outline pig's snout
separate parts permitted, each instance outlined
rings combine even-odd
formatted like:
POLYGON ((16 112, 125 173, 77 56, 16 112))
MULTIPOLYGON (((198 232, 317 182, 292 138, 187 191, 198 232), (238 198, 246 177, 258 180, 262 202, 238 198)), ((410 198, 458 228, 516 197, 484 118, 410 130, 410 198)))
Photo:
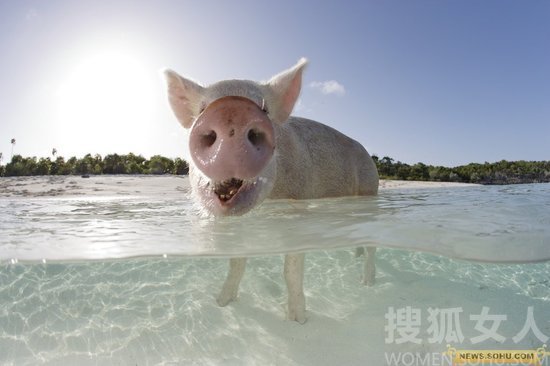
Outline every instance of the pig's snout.
POLYGON ((257 177, 266 166, 272 158, 275 146, 275 139, 273 125, 265 112, 255 103, 248 99, 240 97, 224 97, 213 102, 202 112, 192 128, 190 138, 190 150, 194 163, 205 175, 216 181, 222 181, 234 178, 241 179, 251 179, 257 177))

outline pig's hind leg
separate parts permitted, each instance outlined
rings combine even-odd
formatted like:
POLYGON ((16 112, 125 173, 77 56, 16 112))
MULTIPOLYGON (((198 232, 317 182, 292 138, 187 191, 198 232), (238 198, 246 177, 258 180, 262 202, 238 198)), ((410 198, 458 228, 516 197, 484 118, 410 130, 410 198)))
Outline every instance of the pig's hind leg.
POLYGON ((305 298, 303 290, 304 264, 304 253, 300 253, 296 254, 288 254, 285 256, 284 271, 284 275, 288 291, 288 319, 299 322, 300 324, 304 324, 307 320, 305 314, 305 298))
POLYGON ((237 298, 239 285, 245 271, 246 263, 246 258, 231 258, 230 261, 229 271, 219 296, 218 295, 217 302, 219 306, 225 306, 237 298))
POLYGON ((375 259, 376 247, 367 246, 365 256, 364 265, 363 284, 367 286, 374 286, 376 279, 376 274, 375 259))

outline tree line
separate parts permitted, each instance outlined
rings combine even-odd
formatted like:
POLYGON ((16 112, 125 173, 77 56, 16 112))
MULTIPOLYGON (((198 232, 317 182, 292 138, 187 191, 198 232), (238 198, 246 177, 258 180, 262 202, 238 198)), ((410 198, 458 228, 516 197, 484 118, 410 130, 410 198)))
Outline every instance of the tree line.
MULTIPOLYGON (((111 154, 105 156, 88 154, 81 158, 72 157, 66 160, 60 156, 49 158, 23 157, 19 155, 14 155, 9 163, 2 165, 0 159, 0 176, 68 175, 135 174, 166 174, 183 175, 188 174, 189 167, 187 162, 183 159, 179 158, 172 159, 158 155, 152 156, 149 160, 140 155, 130 153, 125 155, 111 154)), ((454 167, 434 166, 425 164, 420 162, 413 165, 406 164, 386 156, 382 158, 373 155, 380 177, 385 179, 455 182, 486 184, 506 184, 550 182, 550 161, 509 161, 503 160, 498 162, 481 164, 475 163, 454 167)))
POLYGON ((50 158, 23 157, 20 155, 14 155, 9 163, 5 165, 0 165, 0 176, 25 176, 48 175, 79 175, 124 174, 170 174, 181 175, 188 174, 188 163, 184 160, 180 158, 172 159, 158 155, 152 156, 149 160, 140 155, 130 153, 125 155, 114 154, 110 154, 103 157, 98 154, 93 155, 88 154, 81 158, 72 157, 66 160, 61 156, 50 158))
POLYGON ((550 161, 509 161, 503 160, 498 162, 492 163, 485 162, 484 164, 472 163, 455 167, 434 166, 425 164, 420 162, 413 165, 406 164, 386 156, 380 159, 378 156, 372 156, 377 166, 380 177, 384 179, 411 180, 429 181, 452 182, 474 183, 483 184, 504 184, 537 183, 550 182, 550 161))

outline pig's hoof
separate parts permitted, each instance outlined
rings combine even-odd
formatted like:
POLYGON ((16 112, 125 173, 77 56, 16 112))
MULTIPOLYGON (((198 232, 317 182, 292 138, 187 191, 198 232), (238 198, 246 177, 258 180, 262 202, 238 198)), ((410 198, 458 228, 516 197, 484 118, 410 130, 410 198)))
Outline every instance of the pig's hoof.
POLYGON ((218 296, 216 300, 218 305, 221 307, 224 307, 237 298, 237 294, 235 293, 226 293, 225 291, 221 291, 223 292, 218 296))
POLYGON ((305 311, 299 311, 297 312, 290 312, 288 318, 288 320, 295 321, 301 324, 305 324, 307 320, 306 316, 305 315, 305 311))
POLYGON ((306 313, 305 308, 305 301, 303 302, 299 302, 299 304, 289 304, 288 315, 288 320, 295 321, 301 324, 304 324, 307 320, 305 313, 306 313))
POLYGON ((376 282, 376 278, 375 273, 366 273, 363 280, 363 285, 367 286, 368 287, 374 286, 376 282))

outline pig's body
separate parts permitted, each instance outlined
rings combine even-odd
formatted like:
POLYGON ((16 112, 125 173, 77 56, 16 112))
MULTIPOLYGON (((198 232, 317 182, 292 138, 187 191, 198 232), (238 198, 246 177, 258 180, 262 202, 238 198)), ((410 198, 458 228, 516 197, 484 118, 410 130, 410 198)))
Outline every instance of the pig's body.
MULTIPOLYGON (((315 121, 289 116, 300 93, 302 71, 306 63, 302 59, 296 66, 274 77, 267 84, 243 80, 230 80, 217 83, 205 88, 170 71, 166 72, 170 102, 175 115, 183 126, 191 130, 189 146, 193 160, 190 164, 190 180, 195 196, 206 211, 217 216, 244 214, 260 204, 265 198, 282 199, 310 199, 332 197, 376 194, 378 189, 378 174, 373 160, 361 144, 330 127, 315 121)), ((285 255, 284 274, 289 294, 288 305, 288 318, 302 323, 306 321, 303 285, 304 253, 285 255)), ((239 283, 244 273, 246 258, 232 258, 230 262, 230 270, 217 301, 223 307, 237 297, 239 283)), ((365 271, 367 284, 374 282, 374 248, 369 250, 365 271)))
POLYGON ((361 195, 372 195, 377 193, 378 187, 378 176, 375 164, 361 144, 332 128, 321 123, 303 118, 291 117, 286 123, 276 128, 276 144, 279 150, 276 154, 277 168, 276 180, 269 198, 276 199, 309 199, 361 195))

